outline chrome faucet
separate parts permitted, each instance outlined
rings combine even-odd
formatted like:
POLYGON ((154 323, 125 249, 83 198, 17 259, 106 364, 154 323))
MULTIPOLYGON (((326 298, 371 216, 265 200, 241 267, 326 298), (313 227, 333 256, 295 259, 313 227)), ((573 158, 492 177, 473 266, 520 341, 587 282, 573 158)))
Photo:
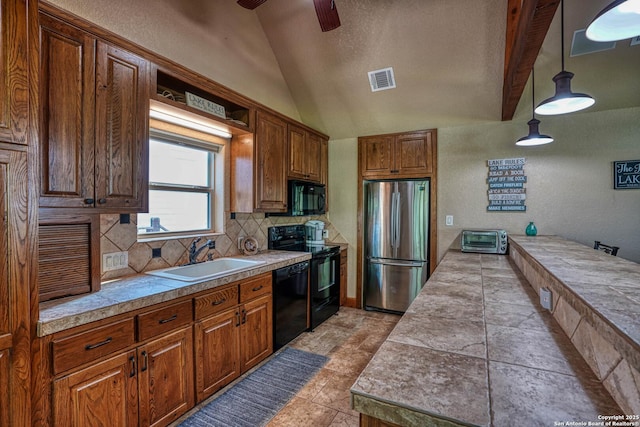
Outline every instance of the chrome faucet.
POLYGON ((203 238, 197 237, 191 244, 189 248, 188 254, 189 260, 188 265, 197 263, 197 258, 200 253, 206 248, 211 249, 215 249, 215 241, 210 239, 206 241, 203 245, 198 248, 197 243, 203 238))

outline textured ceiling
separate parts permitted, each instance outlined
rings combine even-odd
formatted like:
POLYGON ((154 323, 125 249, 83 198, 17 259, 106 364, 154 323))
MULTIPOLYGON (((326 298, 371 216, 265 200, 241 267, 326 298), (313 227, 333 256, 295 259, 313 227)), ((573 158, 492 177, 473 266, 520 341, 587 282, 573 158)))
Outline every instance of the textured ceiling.
MULTIPOLYGON (((507 0, 335 0, 342 24, 337 30, 321 33, 311 0, 269 0, 255 10, 267 36, 303 122, 328 134, 334 139, 417 129, 457 126, 500 120, 501 111, 507 0), (366 72, 393 66, 398 88, 372 93, 366 72)), ((565 23, 566 69, 575 73, 573 91, 590 93, 598 102, 589 111, 640 106, 640 88, 636 74, 640 68, 640 45, 629 47, 629 39, 618 43, 615 50, 568 58, 573 31, 585 27, 594 15, 607 4, 609 0, 565 0, 565 23)), ((559 9, 536 63, 536 102, 553 95, 552 76, 560 71, 560 14, 559 9)), ((528 85, 513 119, 526 121, 530 116, 531 94, 528 85)))

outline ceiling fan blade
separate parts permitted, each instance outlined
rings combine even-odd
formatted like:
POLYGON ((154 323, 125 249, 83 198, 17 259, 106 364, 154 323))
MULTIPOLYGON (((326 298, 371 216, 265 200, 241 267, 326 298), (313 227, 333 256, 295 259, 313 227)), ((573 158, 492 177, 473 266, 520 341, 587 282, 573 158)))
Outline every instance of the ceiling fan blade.
POLYGON ((248 9, 252 10, 254 9, 266 1, 267 0, 238 0, 237 3, 241 6, 248 9))
POLYGON ((334 0, 314 0, 314 4, 320 25, 323 32, 327 32, 339 27, 341 25, 336 6, 334 0))

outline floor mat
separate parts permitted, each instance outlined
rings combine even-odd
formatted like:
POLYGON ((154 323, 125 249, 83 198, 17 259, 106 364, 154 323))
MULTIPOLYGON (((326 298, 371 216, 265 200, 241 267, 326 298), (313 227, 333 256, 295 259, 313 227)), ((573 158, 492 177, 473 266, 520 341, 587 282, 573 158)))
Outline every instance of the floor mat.
POLYGON ((262 366, 194 414, 181 423, 180 427, 222 426, 227 427, 249 427, 264 426, 321 368, 328 361, 327 357, 287 347, 262 366))

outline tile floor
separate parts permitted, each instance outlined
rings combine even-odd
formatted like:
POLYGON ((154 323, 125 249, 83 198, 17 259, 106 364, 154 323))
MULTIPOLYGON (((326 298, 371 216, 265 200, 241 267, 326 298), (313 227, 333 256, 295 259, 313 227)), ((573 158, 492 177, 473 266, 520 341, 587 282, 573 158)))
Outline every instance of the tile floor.
POLYGON ((318 427, 359 426, 359 414, 350 408, 350 388, 376 351, 399 320, 401 316, 342 307, 338 315, 331 318, 310 333, 305 333, 290 343, 290 347, 328 356, 330 360, 267 425, 267 427, 302 427, 309 426, 318 427))
MULTIPOLYGON (((359 426, 359 414, 350 408, 350 388, 371 358, 399 320, 401 316, 342 307, 337 315, 332 317, 311 332, 304 333, 289 344, 291 347, 327 356, 331 359, 326 364, 267 425, 267 427, 318 427, 359 426)), ((183 418, 173 425, 178 425, 183 418)))

